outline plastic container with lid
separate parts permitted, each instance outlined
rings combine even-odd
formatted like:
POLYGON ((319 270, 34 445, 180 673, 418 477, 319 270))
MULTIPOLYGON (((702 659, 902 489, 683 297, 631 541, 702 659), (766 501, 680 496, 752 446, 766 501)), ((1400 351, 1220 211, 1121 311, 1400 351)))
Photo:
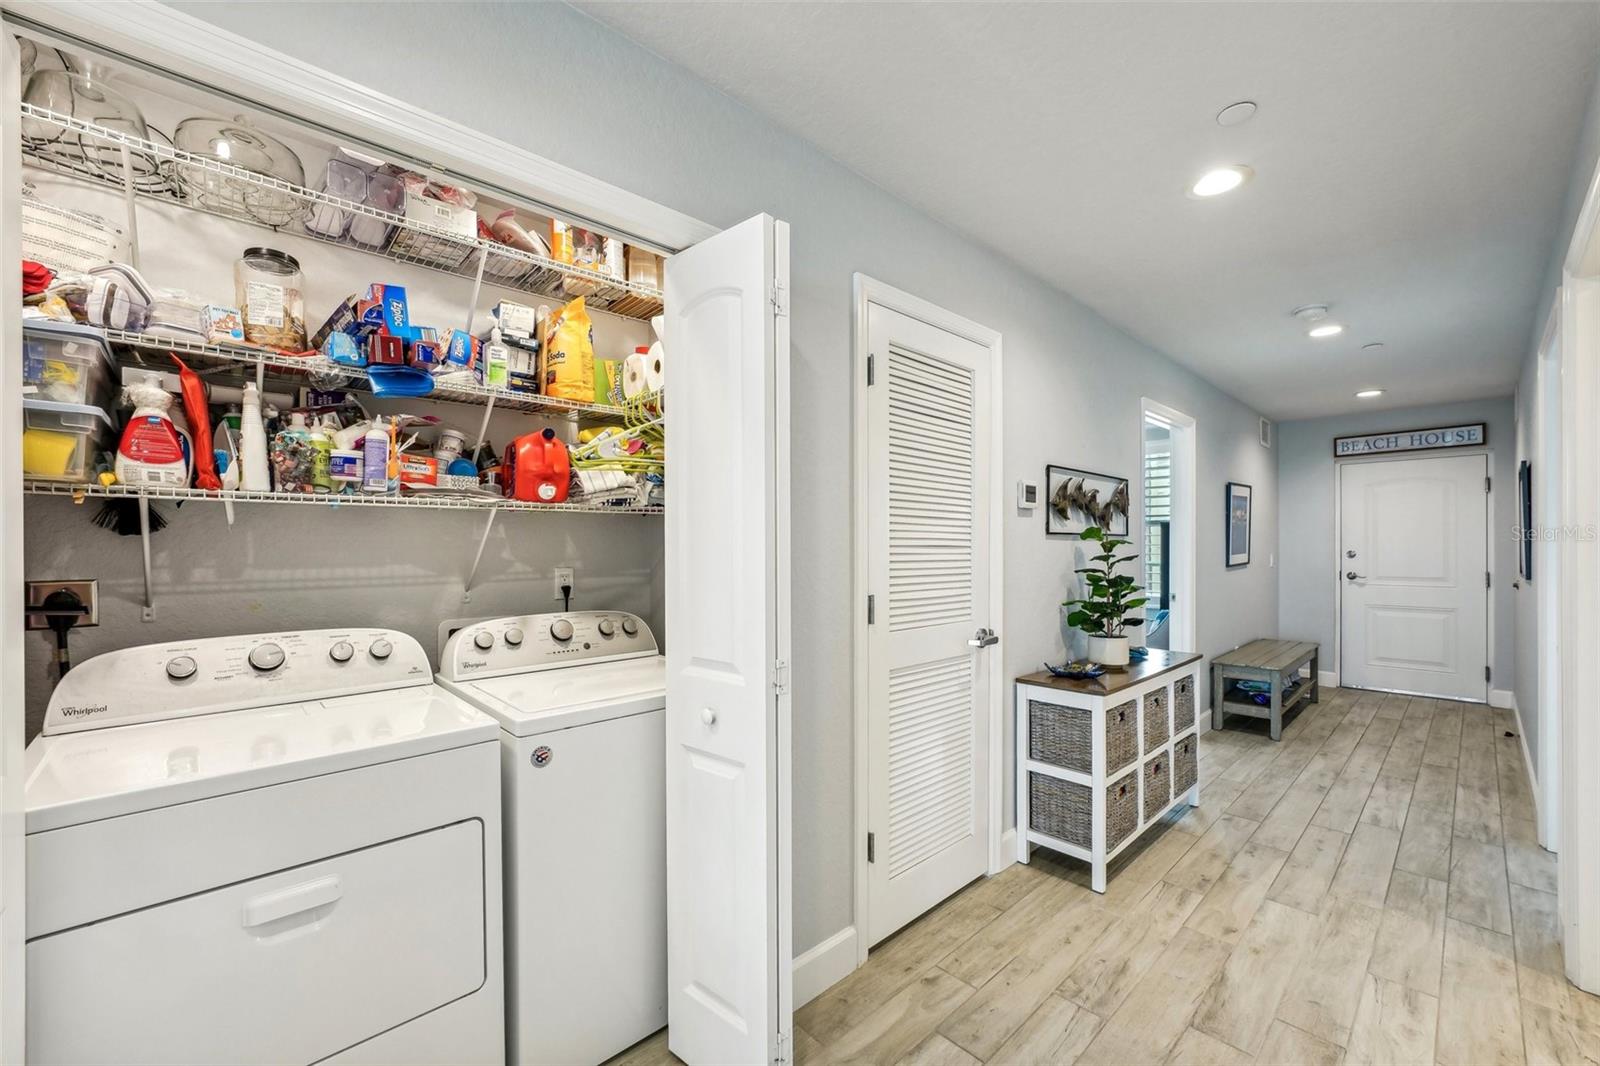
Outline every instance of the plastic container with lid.
POLYGON ((92 478, 96 454, 114 447, 116 436, 115 423, 103 408, 94 406, 24 398, 23 473, 26 478, 86 484, 92 478))
POLYGON ((24 395, 35 399, 71 404, 86 404, 104 408, 110 400, 116 378, 116 366, 102 332, 91 327, 49 320, 25 320, 23 329, 24 351, 24 395))
POLYGON ((304 316, 303 281, 300 266, 293 256, 275 249, 256 247, 246 249, 235 265, 236 298, 242 313, 244 334, 247 342, 292 352, 302 352, 308 347, 304 316))

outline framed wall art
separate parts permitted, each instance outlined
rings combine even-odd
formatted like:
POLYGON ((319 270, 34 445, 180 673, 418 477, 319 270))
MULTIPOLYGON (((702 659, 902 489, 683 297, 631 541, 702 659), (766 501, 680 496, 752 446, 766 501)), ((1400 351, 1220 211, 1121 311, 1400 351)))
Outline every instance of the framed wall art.
POLYGON ((1046 532, 1051 535, 1075 536, 1090 526, 1098 526, 1114 537, 1127 537, 1129 530, 1129 479, 1060 466, 1049 465, 1046 472, 1046 532))
POLYGON ((1226 566, 1232 568, 1248 565, 1250 561, 1250 552, 1252 509, 1252 486, 1243 483, 1228 482, 1226 486, 1226 566))

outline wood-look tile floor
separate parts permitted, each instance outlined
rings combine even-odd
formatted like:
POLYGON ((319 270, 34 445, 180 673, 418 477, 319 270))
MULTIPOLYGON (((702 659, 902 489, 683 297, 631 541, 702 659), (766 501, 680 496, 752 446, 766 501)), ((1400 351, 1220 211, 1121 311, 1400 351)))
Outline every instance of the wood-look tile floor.
MULTIPOLYGON (((1555 858, 1536 844, 1533 805, 1512 713, 1476 705, 1338 689, 1297 715, 1273 744, 1258 723, 1237 719, 1200 740, 1201 806, 1176 813, 1115 863, 1104 897, 1089 891, 1087 865, 1036 850, 1033 861, 973 884, 874 949, 867 964, 796 1012, 797 1063, 1123 1063, 1600 1063, 1600 1001, 1565 981, 1560 955, 1555 858)), ((613 1061, 630 1065, 673 1062, 663 1031, 613 1061)))

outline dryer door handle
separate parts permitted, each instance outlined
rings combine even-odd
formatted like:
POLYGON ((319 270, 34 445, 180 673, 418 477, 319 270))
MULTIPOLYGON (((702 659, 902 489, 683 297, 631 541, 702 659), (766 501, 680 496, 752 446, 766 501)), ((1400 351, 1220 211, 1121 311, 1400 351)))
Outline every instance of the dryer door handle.
POLYGON ((243 907, 243 926, 247 929, 259 927, 301 913, 332 904, 342 897, 342 887, 339 877, 330 875, 288 888, 264 894, 248 900, 243 907))

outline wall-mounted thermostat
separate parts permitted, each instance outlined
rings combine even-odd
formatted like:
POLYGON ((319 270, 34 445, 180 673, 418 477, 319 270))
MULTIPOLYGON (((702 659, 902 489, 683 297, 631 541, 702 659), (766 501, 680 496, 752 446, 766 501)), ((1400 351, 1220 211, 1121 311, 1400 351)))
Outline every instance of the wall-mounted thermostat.
POLYGON ((1017 505, 1019 509, 1032 510, 1038 506, 1040 501, 1040 488, 1038 484, 1024 480, 1018 480, 1018 496, 1017 505))

